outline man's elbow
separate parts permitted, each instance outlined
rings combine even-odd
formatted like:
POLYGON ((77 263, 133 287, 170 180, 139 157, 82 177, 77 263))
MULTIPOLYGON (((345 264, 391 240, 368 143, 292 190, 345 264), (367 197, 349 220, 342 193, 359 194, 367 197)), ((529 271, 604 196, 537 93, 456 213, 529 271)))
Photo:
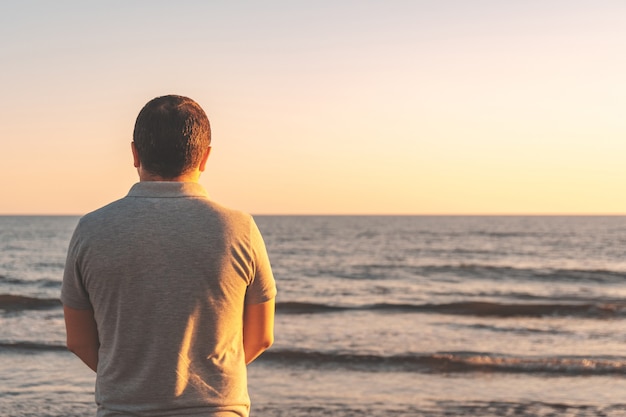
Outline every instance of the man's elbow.
POLYGON ((266 335, 265 337, 259 338, 254 341, 254 350, 259 351, 257 352, 262 352, 264 351, 273 345, 274 340, 273 335, 266 335))
POLYGON ((71 352, 75 354, 76 354, 76 352, 81 350, 81 348, 80 344, 72 340, 68 339, 67 339, 65 344, 67 349, 71 352))
POLYGON ((243 348, 244 346, 245 360, 246 364, 249 364, 253 361, 259 356, 273 344, 273 335, 266 335, 266 336, 255 338, 244 339, 243 348))
POLYGON ((86 346, 83 344, 78 343, 71 341, 67 341, 66 343, 66 347, 69 351, 78 356, 80 356, 80 354, 86 350, 86 346))
POLYGON ((71 352, 78 356, 79 356, 85 352, 98 349, 99 345, 98 343, 94 343, 78 340, 73 340, 68 338, 66 341, 66 348, 71 352))
POLYGON ((274 336, 272 335, 268 335, 261 341, 260 345, 263 350, 265 350, 269 348, 273 345, 274 341, 274 336))

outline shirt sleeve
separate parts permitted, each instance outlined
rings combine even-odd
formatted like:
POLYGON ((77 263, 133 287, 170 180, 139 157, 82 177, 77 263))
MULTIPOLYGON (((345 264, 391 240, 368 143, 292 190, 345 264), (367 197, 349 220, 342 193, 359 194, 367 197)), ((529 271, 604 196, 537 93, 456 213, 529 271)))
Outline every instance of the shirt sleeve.
POLYGON ((71 308, 82 310, 91 309, 92 307, 88 294, 84 286, 80 269, 79 261, 80 255, 80 240, 79 223, 71 239, 69 246, 65 265, 60 298, 63 304, 71 308))
POLYGON ((253 271, 254 275, 247 289, 245 299, 245 304, 260 304, 268 301, 276 297, 277 290, 268 254, 263 239, 256 223, 251 218, 250 235, 250 241, 254 267, 253 271))

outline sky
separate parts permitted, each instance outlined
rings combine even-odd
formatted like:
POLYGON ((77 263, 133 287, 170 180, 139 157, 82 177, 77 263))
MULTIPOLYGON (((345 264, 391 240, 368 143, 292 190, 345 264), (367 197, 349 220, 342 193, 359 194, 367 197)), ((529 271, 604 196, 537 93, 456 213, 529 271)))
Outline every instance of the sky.
POLYGON ((203 107, 211 120, 213 151, 200 183, 222 204, 256 214, 626 214, 626 6, 625 1, 529 0, 512 1, 482 0, 184 1, 92 1, 0 1, 0 214, 83 214, 124 196, 138 179, 129 149, 136 116, 147 100, 166 94, 189 95, 203 107))

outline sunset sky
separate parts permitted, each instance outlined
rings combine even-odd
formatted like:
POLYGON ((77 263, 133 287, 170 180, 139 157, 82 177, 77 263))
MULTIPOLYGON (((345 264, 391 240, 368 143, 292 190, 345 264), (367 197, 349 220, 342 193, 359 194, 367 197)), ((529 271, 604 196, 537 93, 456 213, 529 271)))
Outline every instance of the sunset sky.
POLYGON ((0 192, 0 214, 83 214, 124 195, 137 179, 130 152, 134 121, 141 107, 154 96, 176 93, 194 98, 206 111, 213 127, 213 152, 201 182, 218 202, 256 214, 626 214, 626 2, 622 0, 500 1, 496 0, 281 1, 120 1, 100 2, 62 1, 0 2, 0 192))

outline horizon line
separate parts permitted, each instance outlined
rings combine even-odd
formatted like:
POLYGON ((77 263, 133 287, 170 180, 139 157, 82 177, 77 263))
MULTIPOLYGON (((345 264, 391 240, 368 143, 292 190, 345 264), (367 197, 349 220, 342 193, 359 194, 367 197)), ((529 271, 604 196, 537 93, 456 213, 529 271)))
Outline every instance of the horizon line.
MULTIPOLYGON (((360 216, 364 217, 369 216, 378 216, 382 217, 386 216, 390 217, 394 216, 433 217, 490 217, 569 217, 615 217, 626 216, 626 212, 622 213, 553 213, 548 212, 544 213, 249 213, 253 216, 304 216, 351 216, 355 217, 360 216)), ((0 213, 0 217, 17 217, 21 216, 26 217, 45 217, 82 217, 89 212, 80 214, 74 213, 0 213)))

